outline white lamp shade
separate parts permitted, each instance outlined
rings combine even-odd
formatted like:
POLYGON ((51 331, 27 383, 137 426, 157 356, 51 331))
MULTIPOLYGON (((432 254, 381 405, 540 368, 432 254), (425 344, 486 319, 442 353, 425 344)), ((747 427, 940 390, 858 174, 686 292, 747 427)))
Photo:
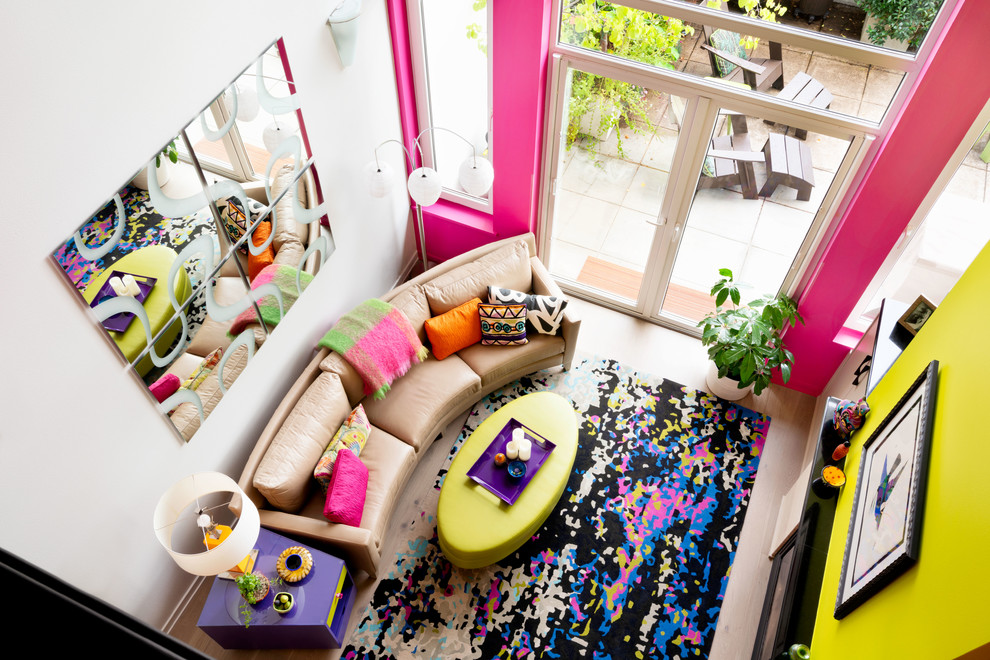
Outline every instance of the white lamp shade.
POLYGON ((442 185, 438 173, 430 167, 422 167, 415 170, 410 174, 407 184, 409 194, 416 203, 422 206, 429 206, 437 202, 440 197, 442 189, 442 185))
POLYGON ((269 153, 274 153, 284 140, 289 137, 292 133, 286 126, 280 126, 273 122, 264 129, 262 137, 264 144, 269 153))
POLYGON ((374 160, 366 165, 365 170, 367 181, 368 190, 373 197, 380 198, 385 197, 389 192, 393 186, 395 181, 395 176, 393 168, 387 163, 377 163, 374 160))
POLYGON ((224 95, 223 102, 228 113, 233 113, 233 95, 236 94, 237 100, 237 119, 241 121, 248 122, 253 121, 258 115, 260 111, 260 104, 257 92, 252 85, 243 85, 237 83, 224 95))
POLYGON ((155 510, 154 519, 155 533, 160 543, 183 570, 196 575, 216 575, 232 568, 245 558, 255 546, 260 529, 260 517, 257 509, 253 503, 230 477, 221 473, 211 472, 191 475, 179 481, 163 494, 155 510), (208 549, 203 544, 203 551, 190 554, 180 552, 173 548, 172 537, 177 526, 195 527, 197 515, 190 507, 196 507, 198 501, 213 493, 231 493, 231 503, 240 506, 240 515, 229 536, 213 549, 208 549))
POLYGON ((463 189, 469 194, 480 197, 488 193, 493 183, 494 177, 494 171, 490 161, 482 157, 469 156, 461 165, 459 171, 459 182, 463 189))

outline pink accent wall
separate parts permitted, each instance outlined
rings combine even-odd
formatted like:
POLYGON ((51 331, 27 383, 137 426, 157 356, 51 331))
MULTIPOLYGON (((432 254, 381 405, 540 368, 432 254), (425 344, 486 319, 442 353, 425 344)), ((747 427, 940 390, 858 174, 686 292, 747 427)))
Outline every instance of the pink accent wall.
POLYGON ((843 323, 970 127, 990 97, 990 76, 980 55, 985 49, 990 21, 990 3, 985 0, 964 0, 957 7, 893 127, 887 135, 841 221, 798 304, 807 324, 790 330, 785 338, 796 359, 789 387, 813 395, 820 394, 850 349, 834 340, 842 335, 843 323))
MULTIPOLYGON (((492 2, 493 36, 489 51, 493 61, 493 106, 492 151, 495 176, 493 187, 493 214, 488 214, 442 200, 423 210, 428 255, 431 260, 442 261, 494 240, 535 230, 537 219, 549 36, 550 0, 488 0, 492 2)), ((412 151, 413 139, 424 127, 418 125, 415 109, 415 95, 408 35, 408 23, 404 0, 388 0, 400 106, 400 117, 406 146, 412 151)))

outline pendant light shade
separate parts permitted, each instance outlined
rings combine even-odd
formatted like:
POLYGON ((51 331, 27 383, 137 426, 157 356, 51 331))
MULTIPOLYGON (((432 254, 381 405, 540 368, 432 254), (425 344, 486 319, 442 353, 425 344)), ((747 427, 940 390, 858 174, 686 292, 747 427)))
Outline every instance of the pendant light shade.
POLYGON ((369 192, 373 197, 380 198, 385 197, 393 186, 395 181, 395 174, 393 168, 387 163, 380 163, 373 161, 366 165, 365 170, 366 179, 369 192))
POLYGON ((274 153, 284 140, 291 135, 291 131, 287 130, 284 126, 280 126, 275 123, 271 123, 264 129, 262 137, 265 146, 269 153, 274 153))
POLYGON ((459 183, 468 194, 480 197, 488 193, 493 183, 494 171, 490 161, 482 157, 469 156, 461 165, 459 171, 459 183))
POLYGON ((233 113, 234 109, 234 95, 236 95, 237 103, 236 117, 239 121, 250 122, 257 118, 260 111, 260 103, 257 92, 253 86, 236 83, 224 94, 223 101, 228 114, 233 113))
POLYGON ((422 167, 413 171, 408 180, 407 185, 409 193, 413 200, 418 204, 422 206, 429 206, 437 202, 440 197, 442 189, 442 185, 438 173, 430 167, 422 167))

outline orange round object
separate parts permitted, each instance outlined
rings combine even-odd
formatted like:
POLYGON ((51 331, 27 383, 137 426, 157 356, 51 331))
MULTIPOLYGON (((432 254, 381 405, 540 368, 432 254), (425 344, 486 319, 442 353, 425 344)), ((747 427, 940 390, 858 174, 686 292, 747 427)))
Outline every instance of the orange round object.
POLYGON ((505 464, 507 460, 505 454, 501 453, 497 453, 494 457, 494 461, 496 465, 501 466, 505 464))
POLYGON ((822 471, 822 478, 828 485, 835 487, 839 487, 845 484, 846 478, 844 472, 836 466, 825 466, 822 471))

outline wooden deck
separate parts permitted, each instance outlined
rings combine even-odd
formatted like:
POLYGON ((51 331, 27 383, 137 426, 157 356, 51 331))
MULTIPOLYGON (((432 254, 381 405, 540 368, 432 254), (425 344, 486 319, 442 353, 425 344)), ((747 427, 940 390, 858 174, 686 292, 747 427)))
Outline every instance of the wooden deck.
MULTIPOLYGON (((587 285, 629 300, 634 300, 638 297, 643 275, 639 271, 615 264, 596 257, 588 257, 578 275, 577 281, 587 285)), ((662 307, 664 313, 680 316, 693 321, 699 321, 707 314, 715 309, 714 303, 707 292, 700 292, 671 282, 668 286, 662 307)))

